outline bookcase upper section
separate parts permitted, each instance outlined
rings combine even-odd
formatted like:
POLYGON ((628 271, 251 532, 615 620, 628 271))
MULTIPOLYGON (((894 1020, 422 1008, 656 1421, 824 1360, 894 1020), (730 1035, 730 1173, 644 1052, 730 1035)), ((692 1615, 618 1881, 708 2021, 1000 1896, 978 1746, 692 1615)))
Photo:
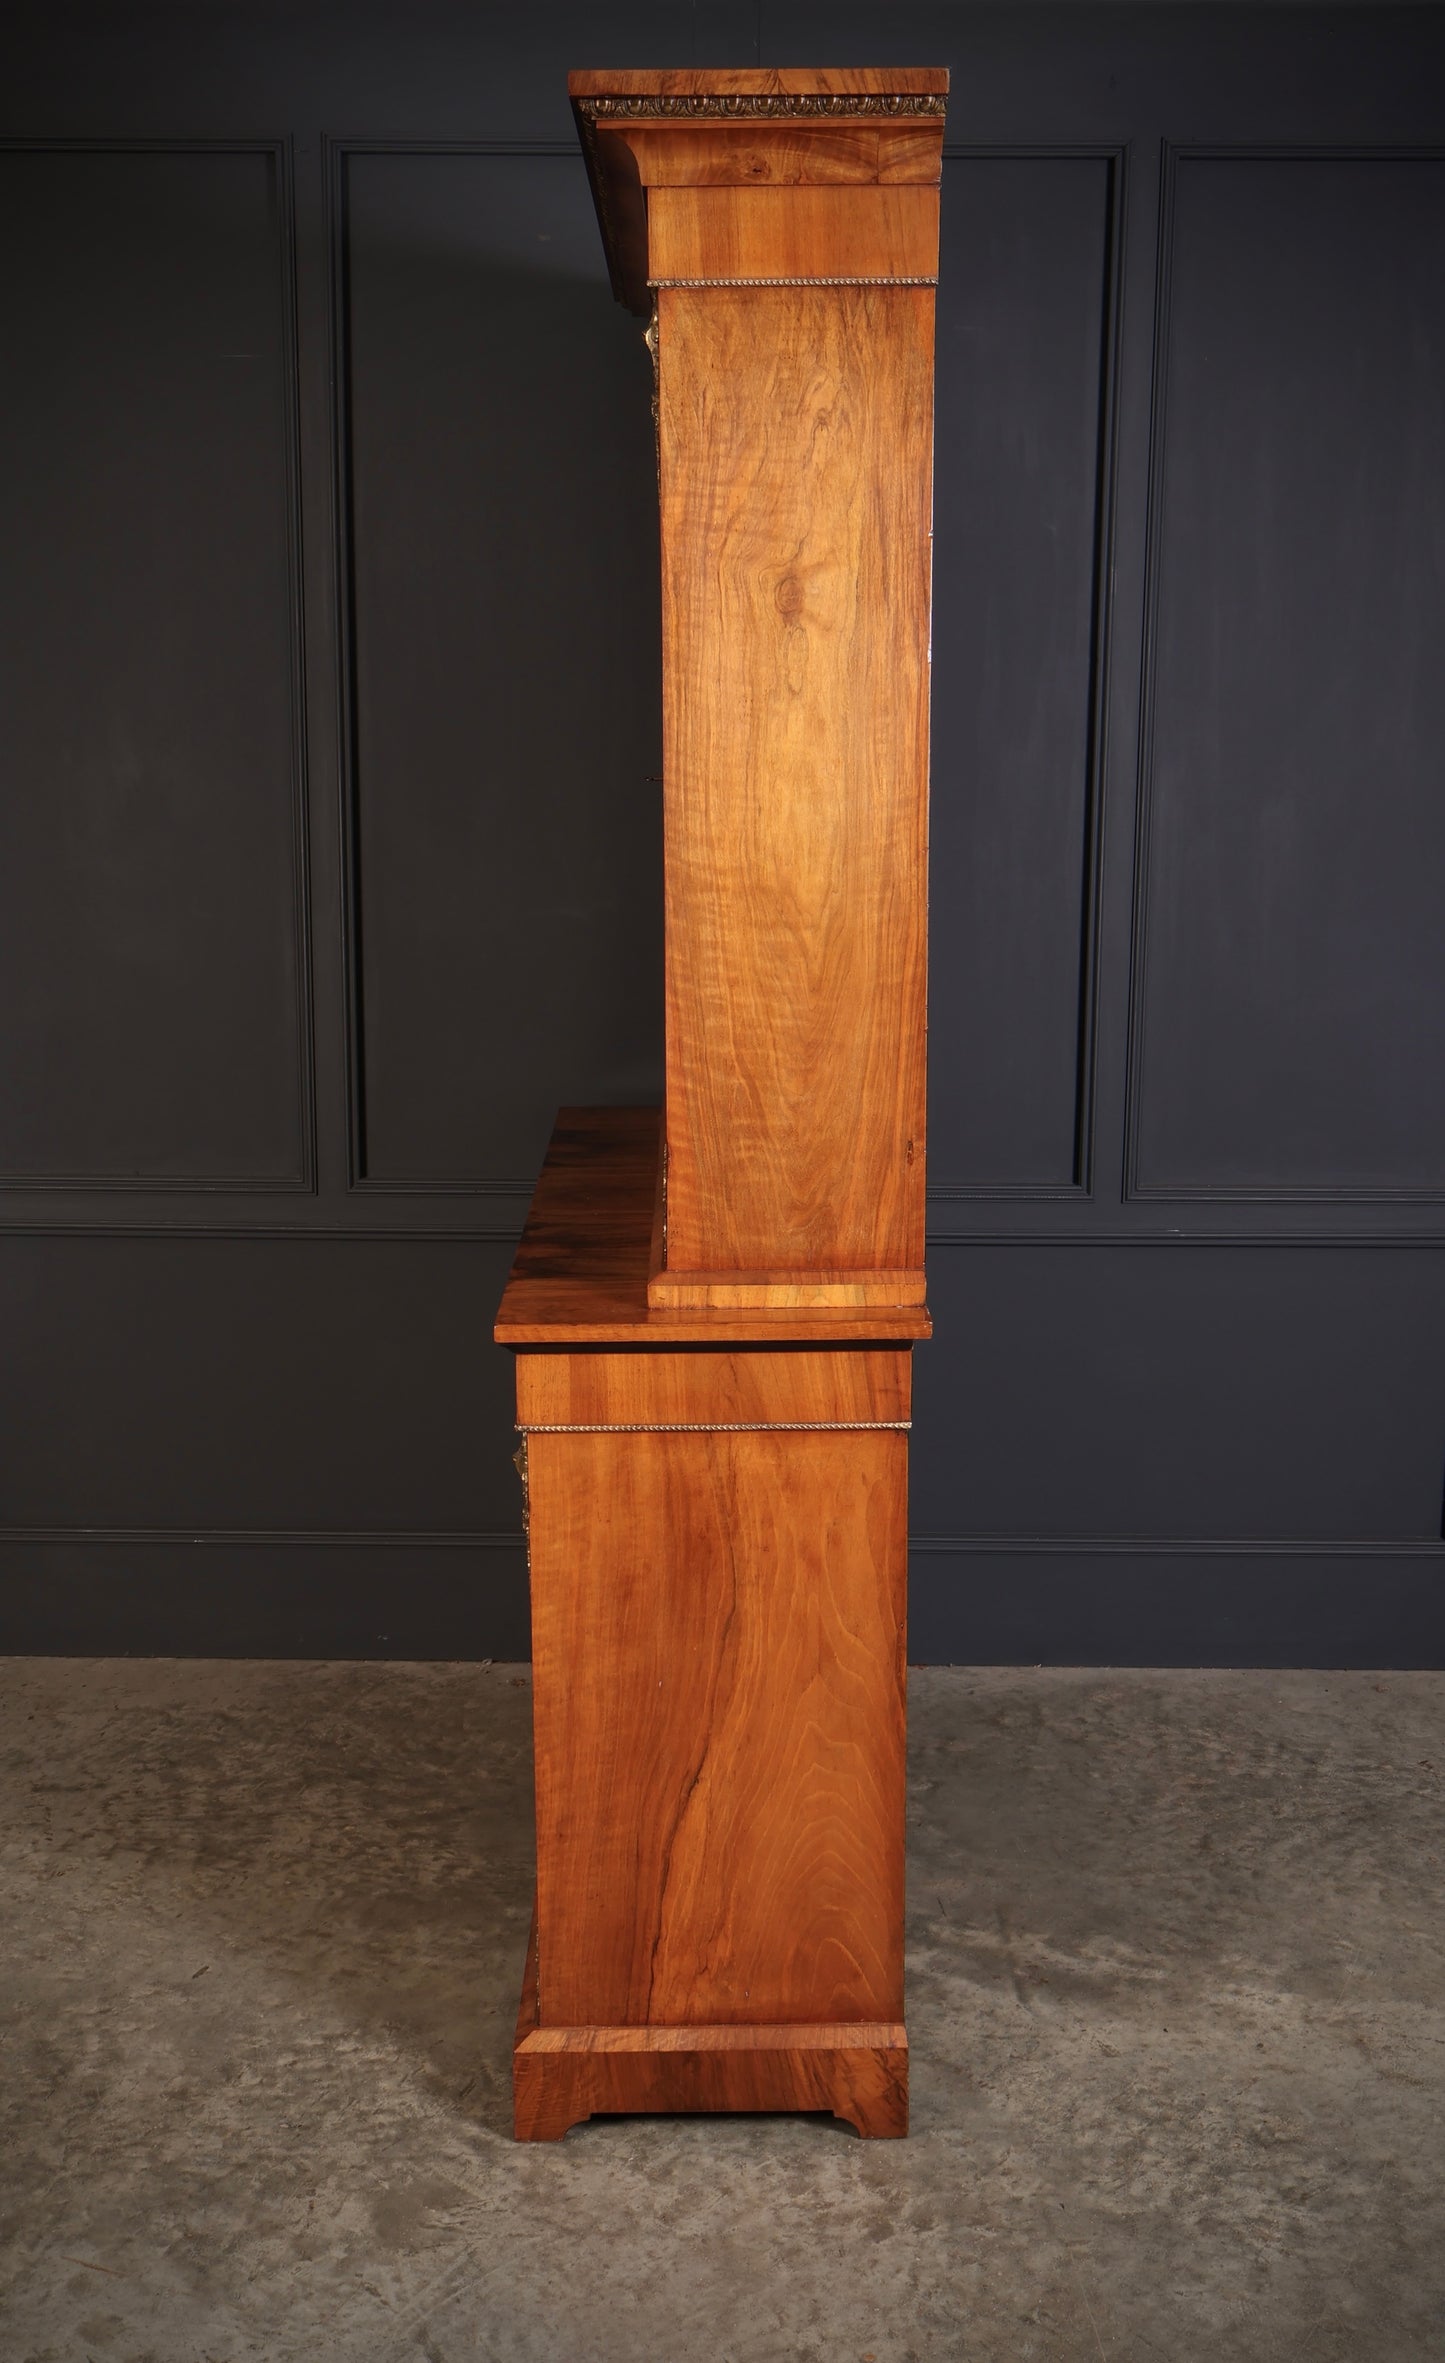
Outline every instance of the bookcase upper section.
POLYGON ((940 69, 574 74, 570 85, 617 295, 648 320, 655 381, 662 584, 666 1042, 664 1135, 647 1301, 652 1313, 900 1317, 924 1307, 927 821, 934 313, 946 72, 940 69))

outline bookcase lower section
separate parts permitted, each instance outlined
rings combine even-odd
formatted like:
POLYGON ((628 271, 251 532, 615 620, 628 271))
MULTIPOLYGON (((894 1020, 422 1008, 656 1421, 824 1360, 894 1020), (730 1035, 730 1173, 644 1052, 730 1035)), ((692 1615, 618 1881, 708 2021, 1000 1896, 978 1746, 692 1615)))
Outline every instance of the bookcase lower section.
POLYGON ((852 2124, 864 2138, 902 2137, 908 2130, 908 2042, 902 2022, 813 2025, 629 2026, 539 2027, 537 2023, 536 1950, 534 1928, 514 2049, 514 2129, 517 2140, 559 2141, 571 2126, 597 2113, 828 2112, 852 2124))
POLYGON ((538 1870, 536 1923, 514 2058, 517 2135, 550 2140, 593 2112, 828 2110, 873 2137, 907 2130, 907 2048, 903 2028, 903 1887, 908 1351, 893 1346, 830 1349, 815 1342, 796 1348, 519 1354, 517 1395, 528 1493, 538 1870))

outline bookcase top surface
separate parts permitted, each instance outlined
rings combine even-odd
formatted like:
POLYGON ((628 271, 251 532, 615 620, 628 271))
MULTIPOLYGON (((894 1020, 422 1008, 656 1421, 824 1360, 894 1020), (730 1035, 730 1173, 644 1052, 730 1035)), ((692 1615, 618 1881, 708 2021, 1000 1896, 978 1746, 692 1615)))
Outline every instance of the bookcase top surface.
POLYGON ((775 1312, 713 1310, 677 1313, 648 1307, 647 1293, 662 1112, 655 1107, 562 1109, 495 1325, 496 1342, 516 1347, 877 1341, 893 1343, 931 1334, 927 1309, 917 1306, 775 1312))
POLYGON ((579 70, 569 74, 569 95, 574 101, 605 98, 684 101, 689 99, 736 98, 744 99, 922 97, 944 97, 950 84, 947 67, 870 67, 789 67, 579 70))

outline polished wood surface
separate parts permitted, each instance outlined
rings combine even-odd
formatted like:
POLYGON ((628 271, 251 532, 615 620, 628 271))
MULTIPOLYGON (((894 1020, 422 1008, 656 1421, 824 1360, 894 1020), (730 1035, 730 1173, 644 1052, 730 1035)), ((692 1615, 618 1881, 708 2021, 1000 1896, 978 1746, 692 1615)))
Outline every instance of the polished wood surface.
MULTIPOLYGON (((936 186, 749 186, 659 186, 651 190, 648 204, 650 277, 659 287, 675 280, 725 281, 736 278, 899 279, 937 277, 939 199, 936 186)), ((794 331, 804 352, 811 341, 806 317, 794 331)), ((662 327, 663 352, 668 353, 667 326, 662 327)), ((806 414, 803 423, 816 431, 816 420, 806 414)), ((773 410, 773 424, 789 414, 773 410)))
POLYGON ((905 2135, 908 2123, 908 2042, 902 2022, 668 2027, 542 2027, 538 2024, 536 1932, 534 1921, 514 2041, 514 2126, 518 2140, 555 2140, 593 2113, 680 2111, 826 2111, 854 2124, 860 2134, 873 2138, 905 2135))
POLYGON ((922 1268, 895 1272, 819 1268, 803 1274, 796 1270, 719 1272, 654 1270, 648 1282, 650 1304, 679 1311, 700 1308, 812 1311, 873 1307, 897 1308, 924 1304, 927 1284, 922 1268))
POLYGON ((648 1305, 648 1288, 661 1126, 659 1109, 562 1109, 494 1327, 496 1342, 510 1346, 626 1346, 913 1339, 932 1333, 926 1305, 853 1308, 671 1311, 648 1305))
POLYGON ((817 1273, 904 1273, 921 1299, 925 1163, 926 864, 933 319, 931 288, 664 289, 659 296, 664 650, 668 1198, 667 1277, 759 1270, 812 1282, 811 1303, 829 1301, 817 1273))
POLYGON ((912 1339, 929 1334, 923 1275, 926 823, 934 281, 943 73, 753 71, 573 75, 571 87, 617 295, 653 319, 663 560, 666 1108, 563 1111, 496 1325, 515 1352, 533 1615, 538 1907, 514 2058, 518 2136, 550 2140, 598 2109, 830 2109, 871 2137, 907 2130, 907 2043, 902 2024, 907 1479, 912 1339))
POLYGON ((911 1410, 911 1356, 907 1348, 789 1347, 782 1350, 727 1349, 519 1353, 517 1357, 517 1420, 520 1427, 585 1424, 666 1426, 676 1424, 775 1426, 791 1423, 907 1423, 911 1410))
POLYGON ((540 2025, 664 2025, 901 2018, 907 1443, 895 1428, 531 1432, 528 1438, 536 1760, 540 2025))
POLYGON ((747 120, 713 125, 692 124, 681 130, 641 122, 611 128, 602 136, 625 144, 641 187, 724 186, 734 188, 801 183, 920 183, 937 187, 941 172, 941 143, 939 127, 901 122, 876 125, 857 121, 832 129, 814 124, 794 131, 785 123, 771 123, 760 138, 747 120))

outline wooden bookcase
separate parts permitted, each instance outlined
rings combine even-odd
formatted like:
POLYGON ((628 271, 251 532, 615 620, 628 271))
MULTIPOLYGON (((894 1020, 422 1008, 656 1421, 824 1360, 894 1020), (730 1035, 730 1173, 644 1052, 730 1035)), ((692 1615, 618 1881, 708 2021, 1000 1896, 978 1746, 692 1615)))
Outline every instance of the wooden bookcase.
POLYGON ((616 292, 647 324, 654 359, 663 577, 667 1049, 663 1110, 563 1110, 495 1330, 515 1353, 533 1607, 538 1909, 514 2054, 518 2137, 552 2139, 595 2110, 830 2109, 872 2136, 907 2130, 903 1936, 906 1522, 912 1342, 929 1334, 923 1271, 927 764, 934 312, 944 71, 576 73, 570 86, 616 292))

